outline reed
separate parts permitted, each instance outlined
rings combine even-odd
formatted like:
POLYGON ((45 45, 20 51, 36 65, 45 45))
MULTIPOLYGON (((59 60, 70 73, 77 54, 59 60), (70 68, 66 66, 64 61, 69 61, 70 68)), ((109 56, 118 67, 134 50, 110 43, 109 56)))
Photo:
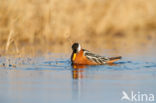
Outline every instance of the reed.
POLYGON ((130 49, 135 48, 141 45, 145 45, 150 43, 151 41, 155 42, 156 24, 156 0, 60 0, 0 0, 0 52, 1 54, 5 53, 16 54, 20 53, 23 54, 31 53, 35 54, 36 52, 40 53, 47 52, 70 52, 70 47, 73 42, 78 42, 83 43, 84 47, 93 48, 104 48, 108 49, 126 47, 130 49))

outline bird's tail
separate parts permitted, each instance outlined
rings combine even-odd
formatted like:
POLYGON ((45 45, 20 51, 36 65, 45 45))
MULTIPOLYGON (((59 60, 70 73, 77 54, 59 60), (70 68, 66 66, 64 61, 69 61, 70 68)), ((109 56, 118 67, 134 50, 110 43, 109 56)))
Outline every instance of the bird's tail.
POLYGON ((110 57, 109 60, 121 59, 123 57, 120 56, 116 56, 118 57, 110 57))
POLYGON ((116 56, 118 57, 110 57, 108 62, 107 60, 107 63, 114 63, 116 61, 121 59, 123 57, 119 56, 116 56))

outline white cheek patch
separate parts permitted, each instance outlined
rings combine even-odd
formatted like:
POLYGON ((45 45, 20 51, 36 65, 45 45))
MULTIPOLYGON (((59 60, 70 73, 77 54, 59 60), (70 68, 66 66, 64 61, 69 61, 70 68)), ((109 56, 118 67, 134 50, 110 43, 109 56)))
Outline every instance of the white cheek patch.
POLYGON ((79 52, 81 49, 81 47, 79 43, 77 50, 79 52))

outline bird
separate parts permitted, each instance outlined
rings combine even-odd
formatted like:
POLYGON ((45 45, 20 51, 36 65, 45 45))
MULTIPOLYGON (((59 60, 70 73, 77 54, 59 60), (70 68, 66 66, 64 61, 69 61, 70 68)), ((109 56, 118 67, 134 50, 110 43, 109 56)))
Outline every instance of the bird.
POLYGON ((72 64, 88 65, 98 65, 111 64, 118 60, 119 60, 123 57, 120 56, 112 57, 106 57, 102 56, 92 53, 89 51, 85 49, 82 49, 80 44, 78 43, 73 43, 72 48, 73 51, 71 56, 71 60, 72 64))

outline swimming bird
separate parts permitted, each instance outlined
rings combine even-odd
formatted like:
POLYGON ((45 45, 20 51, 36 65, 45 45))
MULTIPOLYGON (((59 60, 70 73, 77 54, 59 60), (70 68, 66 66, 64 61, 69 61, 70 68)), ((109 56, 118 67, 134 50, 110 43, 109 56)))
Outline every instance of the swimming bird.
POLYGON ((122 58, 121 56, 113 57, 106 57, 102 56, 92 53, 89 51, 81 48, 81 45, 79 43, 75 43, 72 45, 72 49, 73 51, 71 56, 71 60, 72 64, 76 64, 87 65, 97 65, 110 64, 115 62, 116 61, 121 59, 122 58))

